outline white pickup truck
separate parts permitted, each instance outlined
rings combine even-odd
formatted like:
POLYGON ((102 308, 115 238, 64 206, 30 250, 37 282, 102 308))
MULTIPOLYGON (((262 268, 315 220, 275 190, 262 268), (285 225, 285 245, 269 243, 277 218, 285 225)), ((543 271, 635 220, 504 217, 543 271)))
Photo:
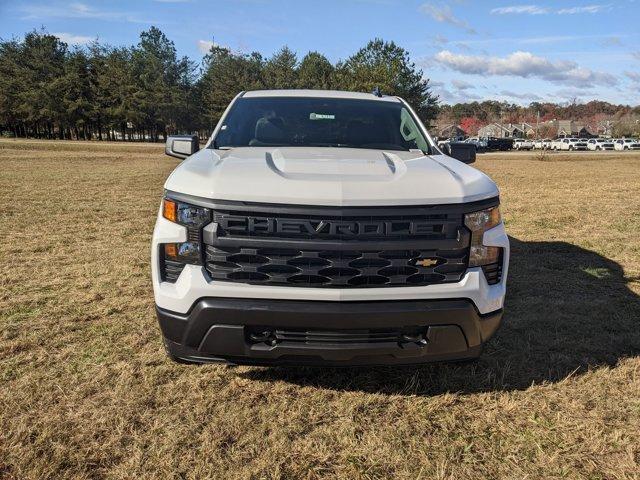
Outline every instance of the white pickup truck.
POLYGON ((550 149, 552 144, 552 140, 550 139, 538 139, 534 141, 534 143, 533 148, 537 150, 545 150, 550 149))
POLYGON ((610 139, 598 138, 593 138, 588 140, 587 145, 588 150, 595 151, 610 150, 614 150, 614 141, 610 139))
POLYGON ((534 143, 532 140, 528 139, 515 139, 513 143, 513 148, 516 150, 532 150, 534 147, 534 143))
POLYGON ((588 145, 586 140, 577 138, 562 138, 555 140, 552 144, 552 149, 557 150, 569 151, 582 150, 588 150, 588 145))
POLYGON ((476 358, 501 322, 509 257, 509 241, 499 212, 499 192, 493 180, 467 164, 475 160, 475 148, 468 144, 451 144, 451 156, 443 155, 409 105, 400 98, 376 94, 305 90, 241 92, 227 108, 204 148, 199 149, 197 136, 176 136, 167 138, 166 153, 184 160, 167 179, 152 240, 152 276, 157 314, 168 355, 176 361, 191 363, 330 365, 399 364, 476 358))
POLYGON ((619 151, 630 150, 640 150, 640 141, 634 139, 628 138, 619 139, 615 140, 614 145, 615 150, 619 151))

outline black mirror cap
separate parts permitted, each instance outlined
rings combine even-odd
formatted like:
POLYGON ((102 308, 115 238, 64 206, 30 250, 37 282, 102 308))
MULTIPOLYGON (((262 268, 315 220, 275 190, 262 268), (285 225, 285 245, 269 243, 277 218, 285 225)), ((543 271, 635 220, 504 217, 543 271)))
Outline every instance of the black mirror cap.
POLYGON ((445 147, 445 153, 449 156, 467 164, 474 163, 476 160, 476 147, 473 143, 459 142, 450 142, 445 147))
POLYGON ((193 154, 199 151, 199 139, 197 135, 173 135, 167 137, 165 148, 165 153, 170 156, 182 159, 184 159, 193 154))

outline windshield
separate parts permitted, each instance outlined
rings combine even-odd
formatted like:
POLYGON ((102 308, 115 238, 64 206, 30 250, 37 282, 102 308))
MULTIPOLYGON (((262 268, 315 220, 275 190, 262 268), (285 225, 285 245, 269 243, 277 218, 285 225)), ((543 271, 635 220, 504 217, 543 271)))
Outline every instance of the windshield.
POLYGON ((289 97, 264 97, 260 98, 240 98, 234 103, 213 143, 213 148, 260 146, 307 146, 360 148, 408 151, 415 148, 429 153, 429 144, 410 113, 401 102, 329 98, 289 97))

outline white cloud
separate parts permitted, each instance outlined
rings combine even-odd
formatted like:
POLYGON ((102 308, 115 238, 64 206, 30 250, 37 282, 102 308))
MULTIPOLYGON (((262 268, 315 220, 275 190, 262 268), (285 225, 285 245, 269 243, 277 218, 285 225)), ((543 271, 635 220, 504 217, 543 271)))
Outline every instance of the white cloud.
POLYGON ((434 85, 433 91, 439 98, 439 100, 447 104, 463 103, 476 100, 482 100, 480 96, 469 92, 463 91, 451 91, 443 86, 435 87, 434 85))
POLYGON ((631 81, 636 83, 640 83, 640 74, 639 72, 625 71, 624 74, 625 76, 631 80, 631 81))
POLYGON ((470 83, 463 80, 459 80, 455 79, 451 81, 452 84, 455 89, 461 91, 470 89, 474 88, 474 85, 470 83))
POLYGON ((468 44, 467 42, 457 42, 454 44, 452 44, 456 47, 461 50, 469 52, 473 50, 468 44))
POLYGON ((491 14, 505 15, 506 14, 519 14, 538 15, 545 14, 549 13, 549 9, 545 7, 540 7, 536 5, 521 5, 517 6, 509 6, 505 7, 495 8, 490 11, 491 14))
POLYGON ((197 46, 199 51, 204 54, 207 54, 211 49, 214 45, 214 41, 198 40, 197 42, 197 46))
POLYGON ((197 47, 199 51, 203 54, 208 54, 212 47, 217 47, 229 49, 229 47, 225 45, 221 45, 212 41, 204 40, 198 40, 197 43, 197 47))
POLYGON ((596 97, 597 95, 594 91, 586 90, 579 88, 564 88, 556 91, 555 96, 560 99, 562 99, 567 102, 572 102, 575 100, 581 102, 586 99, 592 97, 596 97))
POLYGON ((70 33, 63 32, 53 33, 53 35, 57 37, 62 41, 68 44, 73 45, 84 45, 89 43, 95 39, 94 37, 75 35, 70 33))
POLYGON ((631 52, 630 51, 630 55, 637 60, 639 60, 640 62, 640 50, 637 51, 631 52))
POLYGON ((449 42, 448 38, 447 38, 440 34, 438 34, 433 37, 433 41, 435 44, 442 45, 446 44, 449 42))
POLYGON ((435 55, 434 61, 453 70, 467 74, 510 76, 528 78, 538 78, 559 84, 569 85, 577 87, 590 87, 596 85, 612 86, 617 84, 617 78, 613 75, 584 68, 571 61, 552 61, 528 52, 518 51, 504 57, 479 56, 456 54, 444 49, 435 55))
POLYGON ((502 90, 499 94, 506 97, 515 98, 520 100, 535 101, 539 101, 544 99, 536 94, 528 92, 524 93, 520 93, 514 92, 507 90, 502 90))
POLYGON ((471 27, 466 21, 459 19, 455 17, 449 6, 442 4, 424 3, 419 8, 420 11, 430 16, 435 20, 441 23, 447 23, 462 29, 471 34, 477 34, 476 30, 471 27))
POLYGON ((557 9, 559 10, 553 10, 548 7, 544 7, 532 4, 528 5, 516 5, 494 8, 490 12, 491 14, 498 15, 517 14, 536 15, 540 15, 552 13, 556 13, 561 15, 586 13, 593 14, 603 11, 610 8, 610 5, 597 4, 584 6, 579 6, 557 9))
POLYGON ((610 7, 609 5, 590 5, 586 6, 574 7, 568 8, 564 8, 557 11, 558 14, 574 14, 587 13, 594 14, 602 11, 610 7))
POLYGON ((162 22, 147 19, 139 17, 129 12, 123 12, 97 9, 91 6, 79 2, 75 2, 70 4, 60 4, 50 5, 42 4, 38 5, 34 4, 21 7, 21 11, 25 13, 24 19, 28 20, 32 19, 51 18, 69 18, 92 19, 108 21, 115 21, 145 24, 161 24, 162 22))

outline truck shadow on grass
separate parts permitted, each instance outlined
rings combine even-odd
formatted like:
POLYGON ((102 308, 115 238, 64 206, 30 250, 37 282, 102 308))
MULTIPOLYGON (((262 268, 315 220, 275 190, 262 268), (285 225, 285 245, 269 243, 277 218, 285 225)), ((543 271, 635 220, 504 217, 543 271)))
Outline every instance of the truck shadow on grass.
POLYGON ((624 358, 640 355, 640 297, 628 288, 628 283, 639 279, 626 278, 620 265, 598 254, 564 242, 524 242, 511 237, 512 252, 505 312, 502 327, 487 345, 481 359, 472 363, 429 364, 417 367, 339 368, 292 368, 284 367, 247 370, 240 375, 258 381, 284 381, 302 385, 328 388, 343 391, 360 391, 393 394, 435 395, 447 392, 470 393, 524 389, 534 384, 559 381, 571 375, 577 375, 592 368, 615 365, 624 358))

